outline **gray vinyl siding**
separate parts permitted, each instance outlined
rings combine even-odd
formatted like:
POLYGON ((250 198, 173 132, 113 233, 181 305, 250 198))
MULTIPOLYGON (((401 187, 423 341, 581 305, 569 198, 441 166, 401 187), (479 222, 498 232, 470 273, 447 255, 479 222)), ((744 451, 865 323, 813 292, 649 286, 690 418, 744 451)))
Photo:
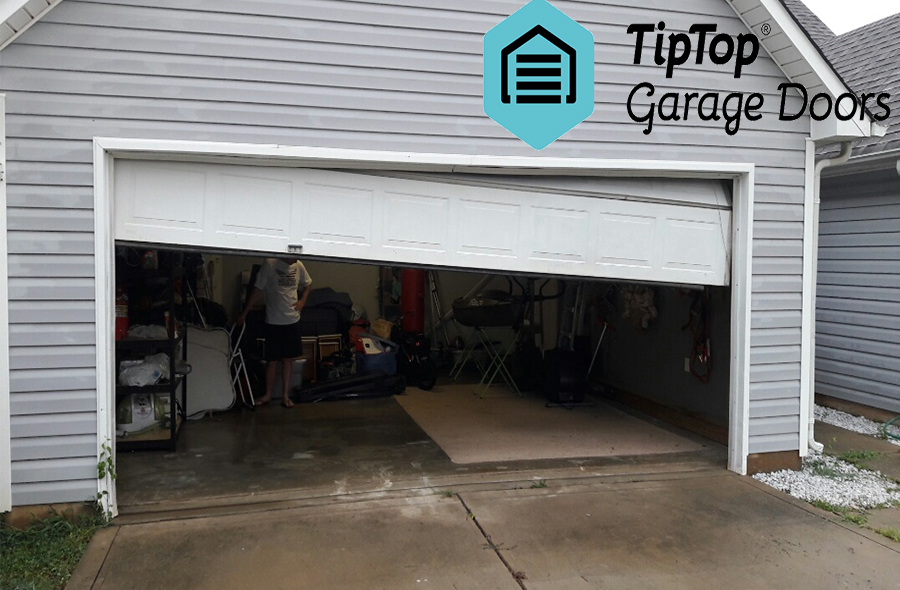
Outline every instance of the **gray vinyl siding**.
POLYGON ((94 483, 96 459, 88 445, 64 445, 64 438, 95 435, 92 300, 92 137, 99 136, 159 138, 474 154, 746 162, 756 163, 756 229, 752 306, 751 453, 798 449, 800 309, 804 160, 808 121, 777 122, 781 72, 765 54, 737 81, 727 66, 685 64, 669 82, 661 69, 650 65, 651 36, 646 41, 644 65, 632 66, 632 38, 623 32, 629 23, 667 21, 667 31, 686 30, 695 22, 716 22, 720 31, 739 34, 746 28, 722 0, 646 0, 640 8, 625 2, 558 1, 556 5, 592 31, 596 41, 596 108, 588 119, 539 154, 485 116, 482 107, 482 35, 522 5, 521 1, 400 0, 395 2, 318 0, 279 2, 144 0, 86 1, 66 0, 0 54, 0 90, 7 93, 13 452, 13 503, 81 500, 94 483), (729 138, 719 124, 697 121, 658 123, 649 139, 627 116, 624 106, 630 88, 647 79, 663 89, 764 92, 766 117, 729 138))
POLYGON ((893 168, 889 170, 822 180, 822 194, 816 323, 816 393, 823 394, 900 413, 900 176, 893 168))

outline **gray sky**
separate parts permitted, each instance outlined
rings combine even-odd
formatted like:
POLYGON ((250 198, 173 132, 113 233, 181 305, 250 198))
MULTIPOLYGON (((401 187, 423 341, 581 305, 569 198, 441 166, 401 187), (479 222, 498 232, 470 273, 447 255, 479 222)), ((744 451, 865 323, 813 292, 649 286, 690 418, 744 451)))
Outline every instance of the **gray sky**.
POLYGON ((802 0, 835 34, 841 34, 894 14, 900 12, 900 1, 892 0, 802 0))

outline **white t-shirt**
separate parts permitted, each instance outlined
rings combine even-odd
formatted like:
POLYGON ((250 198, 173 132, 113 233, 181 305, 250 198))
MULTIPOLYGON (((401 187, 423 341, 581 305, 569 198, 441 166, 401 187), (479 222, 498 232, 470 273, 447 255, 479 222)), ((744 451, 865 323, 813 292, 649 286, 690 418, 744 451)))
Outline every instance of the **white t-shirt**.
POLYGON ((299 260, 289 263, 283 260, 269 257, 261 267, 256 279, 254 286, 264 291, 266 307, 266 324, 285 325, 296 323, 300 318, 300 312, 292 308, 298 300, 298 287, 308 288, 312 283, 312 279, 303 265, 299 260))

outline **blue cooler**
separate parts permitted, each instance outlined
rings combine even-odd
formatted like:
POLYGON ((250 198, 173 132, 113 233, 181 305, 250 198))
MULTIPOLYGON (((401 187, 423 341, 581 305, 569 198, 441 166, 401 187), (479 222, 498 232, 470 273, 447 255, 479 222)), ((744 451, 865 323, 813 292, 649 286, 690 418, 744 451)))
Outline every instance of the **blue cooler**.
POLYGON ((367 354, 363 352, 356 352, 356 367, 358 375, 365 375, 379 372, 383 372, 387 375, 395 375, 397 371, 397 363, 396 358, 398 349, 398 345, 393 342, 371 334, 361 333, 359 337, 364 337, 369 338, 381 345, 383 352, 376 354, 367 354))

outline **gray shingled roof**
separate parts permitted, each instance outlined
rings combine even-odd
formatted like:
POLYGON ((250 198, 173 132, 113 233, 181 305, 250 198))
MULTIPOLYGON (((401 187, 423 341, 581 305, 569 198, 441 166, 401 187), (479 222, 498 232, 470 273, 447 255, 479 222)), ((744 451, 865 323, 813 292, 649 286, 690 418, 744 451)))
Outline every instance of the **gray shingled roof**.
POLYGON ((782 0, 782 2, 808 36, 820 47, 834 39, 835 35, 828 26, 823 23, 801 0, 782 0))
MULTIPOLYGON (((857 93, 889 93, 891 98, 887 101, 891 109, 891 116, 880 124, 889 126, 887 134, 882 138, 863 139, 854 145, 853 155, 870 154, 900 148, 900 13, 836 37, 823 48, 826 56, 853 90, 857 93)), ((872 111, 877 114, 883 112, 882 108, 873 107, 872 111)))
MULTIPOLYGON (((861 140, 854 144, 853 155, 873 154, 890 150, 900 149, 900 13, 838 36, 834 35, 820 19, 799 0, 781 0, 795 19, 817 45, 824 56, 848 86, 856 93, 889 93, 891 98, 887 101, 891 109, 891 116, 878 124, 889 126, 887 134, 882 138, 875 137, 861 140)), ((869 102, 869 110, 877 115, 884 110, 869 102)))

